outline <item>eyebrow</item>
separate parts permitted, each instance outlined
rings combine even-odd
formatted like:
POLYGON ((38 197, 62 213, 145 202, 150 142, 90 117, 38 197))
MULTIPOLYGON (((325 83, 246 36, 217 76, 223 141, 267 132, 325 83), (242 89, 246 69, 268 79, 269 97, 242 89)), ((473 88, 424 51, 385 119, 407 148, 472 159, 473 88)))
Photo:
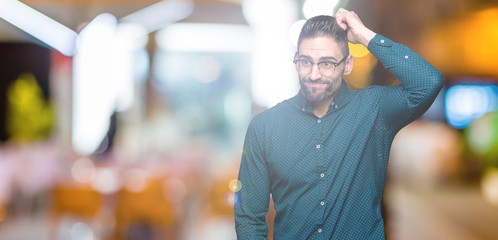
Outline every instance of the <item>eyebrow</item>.
MULTIPOLYGON (((319 58, 319 61, 326 60, 333 60, 337 61, 338 60, 334 57, 330 56, 327 56, 319 58)), ((308 55, 300 54, 299 53, 298 58, 301 58, 312 59, 312 57, 308 55)))

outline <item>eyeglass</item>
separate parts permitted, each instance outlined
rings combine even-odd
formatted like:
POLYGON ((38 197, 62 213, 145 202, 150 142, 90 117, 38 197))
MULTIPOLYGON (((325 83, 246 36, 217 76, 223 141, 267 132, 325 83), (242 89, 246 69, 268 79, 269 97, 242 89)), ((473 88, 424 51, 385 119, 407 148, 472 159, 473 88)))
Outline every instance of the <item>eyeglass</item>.
POLYGON ((325 72, 330 73, 334 72, 335 68, 347 59, 348 55, 346 55, 343 59, 336 63, 329 61, 322 61, 315 63, 315 62, 304 59, 297 59, 293 60, 297 67, 299 72, 304 73, 310 73, 312 69, 315 64, 317 65, 320 72, 320 73, 324 73, 325 72))

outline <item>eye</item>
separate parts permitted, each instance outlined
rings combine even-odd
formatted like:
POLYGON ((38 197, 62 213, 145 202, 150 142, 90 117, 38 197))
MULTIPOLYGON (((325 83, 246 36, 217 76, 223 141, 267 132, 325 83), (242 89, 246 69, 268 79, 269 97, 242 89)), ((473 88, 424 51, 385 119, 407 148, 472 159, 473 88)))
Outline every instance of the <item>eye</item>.
POLYGON ((327 69, 329 69, 333 67, 334 65, 334 63, 328 61, 324 61, 319 63, 320 65, 320 67, 327 69))
POLYGON ((309 67, 313 64, 312 63, 311 61, 303 60, 302 59, 301 64, 303 67, 309 67))

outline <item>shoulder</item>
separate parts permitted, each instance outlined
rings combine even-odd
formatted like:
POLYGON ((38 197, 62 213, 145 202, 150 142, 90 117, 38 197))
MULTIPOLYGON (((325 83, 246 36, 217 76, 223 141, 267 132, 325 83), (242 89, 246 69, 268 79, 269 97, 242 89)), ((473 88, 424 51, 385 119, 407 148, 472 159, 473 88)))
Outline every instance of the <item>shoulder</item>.
POLYGON ((372 85, 360 90, 354 90, 350 91, 350 96, 355 99, 361 101, 368 100, 377 99, 381 96, 386 93, 386 86, 372 85))
POLYGON ((393 92, 398 91, 402 89, 402 85, 384 86, 376 85, 372 85, 360 90, 357 91, 359 95, 363 97, 366 95, 366 96, 377 97, 381 97, 385 95, 385 94, 389 94, 393 92))
POLYGON ((289 100, 285 100, 285 101, 279 103, 267 109, 260 113, 256 114, 253 118, 251 122, 257 123, 261 123, 268 122, 272 119, 279 116, 287 109, 289 104, 289 100))
POLYGON ((263 127, 266 125, 270 125, 275 122, 278 122, 285 118, 290 114, 294 112, 299 108, 295 101, 294 97, 289 99, 288 99, 281 102, 254 116, 250 124, 253 127, 263 127))
POLYGON ((387 87, 385 86, 375 85, 371 85, 359 91, 362 92, 365 94, 379 94, 383 93, 386 89, 387 87))
POLYGON ((400 85, 388 86, 372 85, 360 90, 353 90, 349 91, 350 95, 349 102, 354 102, 357 104, 368 106, 372 105, 373 106, 382 107, 378 106, 387 96, 403 94, 402 93, 403 90, 400 85))

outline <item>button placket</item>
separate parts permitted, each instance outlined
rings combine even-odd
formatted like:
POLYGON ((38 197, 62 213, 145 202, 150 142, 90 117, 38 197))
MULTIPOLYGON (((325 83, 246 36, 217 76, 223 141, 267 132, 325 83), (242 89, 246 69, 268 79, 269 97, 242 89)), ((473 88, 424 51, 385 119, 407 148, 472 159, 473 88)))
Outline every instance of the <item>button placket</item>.
POLYGON ((338 106, 333 100, 330 105, 331 107, 337 109, 338 107, 338 106))

